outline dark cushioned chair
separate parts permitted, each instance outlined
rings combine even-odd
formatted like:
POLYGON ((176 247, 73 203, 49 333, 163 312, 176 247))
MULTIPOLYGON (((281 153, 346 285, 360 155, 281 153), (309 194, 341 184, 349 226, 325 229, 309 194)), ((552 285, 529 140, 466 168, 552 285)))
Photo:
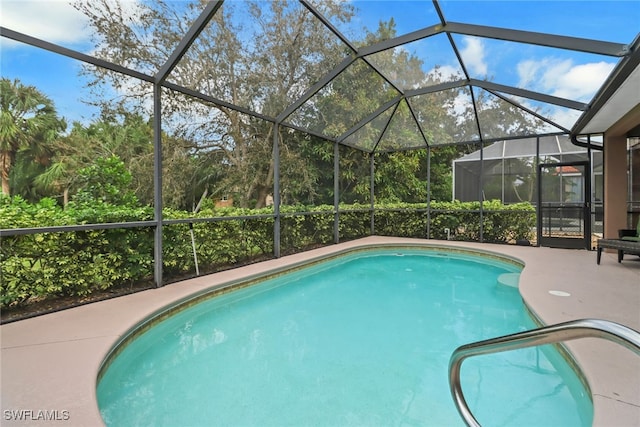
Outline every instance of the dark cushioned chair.
POLYGON ((619 230, 619 239, 599 239, 597 245, 597 264, 600 264, 602 250, 606 248, 617 250, 618 258, 618 263, 622 262, 625 253, 630 254, 640 255, 640 218, 639 220, 636 229, 623 229, 619 230))

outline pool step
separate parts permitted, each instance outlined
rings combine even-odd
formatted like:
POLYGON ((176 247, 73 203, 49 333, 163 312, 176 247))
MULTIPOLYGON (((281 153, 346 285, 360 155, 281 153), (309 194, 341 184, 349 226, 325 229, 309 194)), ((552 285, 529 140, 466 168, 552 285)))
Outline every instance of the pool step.
POLYGON ((517 288, 519 283, 519 281, 520 273, 504 273, 499 276, 497 280, 499 284, 503 285, 517 288))

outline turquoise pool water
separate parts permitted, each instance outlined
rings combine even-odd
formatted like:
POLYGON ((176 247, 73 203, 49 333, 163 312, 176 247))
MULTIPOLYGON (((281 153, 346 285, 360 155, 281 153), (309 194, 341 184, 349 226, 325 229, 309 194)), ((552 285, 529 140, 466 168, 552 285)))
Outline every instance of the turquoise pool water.
MULTIPOLYGON (((447 426, 464 425, 455 408, 448 386, 448 360, 458 345, 535 327, 526 313, 517 288, 497 284, 499 274, 520 271, 515 265, 451 252, 398 248, 353 253, 198 303, 154 325, 127 344, 107 366, 96 388, 101 415, 108 426, 140 425, 159 426, 447 426)), ((592 405, 587 392, 561 356, 549 346, 471 358, 462 366, 462 382, 469 405, 480 422, 488 426, 586 426, 592 423, 592 405)))

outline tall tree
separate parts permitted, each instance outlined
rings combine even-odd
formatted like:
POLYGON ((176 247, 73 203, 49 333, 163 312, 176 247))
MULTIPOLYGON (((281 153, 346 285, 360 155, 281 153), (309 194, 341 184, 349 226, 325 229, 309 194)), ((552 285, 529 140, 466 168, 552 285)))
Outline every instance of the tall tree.
POLYGON ((138 201, 134 194, 130 189, 131 175, 125 168, 124 162, 116 156, 112 156, 104 158, 97 158, 92 165, 83 168, 78 171, 78 179, 81 187, 74 197, 74 201, 80 203, 102 203, 121 206, 125 205, 132 206, 136 206, 138 201))
MULTIPOLYGON (((187 154, 197 158, 210 160, 207 170, 197 172, 200 177, 216 177, 216 187, 210 194, 232 194, 241 206, 262 206, 273 188, 274 170, 273 146, 274 128, 272 123, 229 106, 234 106, 275 118, 352 52, 297 1, 263 2, 225 2, 169 75, 169 81, 224 101, 215 105, 166 89, 162 93, 164 139, 170 138, 191 144, 187 154)), ((392 78, 385 80, 360 58, 287 118, 285 123, 306 127, 333 138, 341 135, 384 103, 401 94, 395 88, 410 89, 447 80, 440 70, 425 70, 422 61, 404 49, 389 49, 369 56, 366 60, 392 78)), ((151 74, 160 69, 203 8, 204 1, 189 3, 163 1, 135 3, 135 8, 107 0, 79 1, 75 5, 87 15, 96 35, 95 46, 97 56, 151 74)), ((418 117, 422 133, 429 143, 442 144, 477 140, 479 131, 472 108, 460 112, 456 102, 461 88, 444 93, 426 95, 403 101, 393 122, 395 129, 384 134, 388 149, 415 145, 417 127, 405 127, 418 117)), ((144 108, 151 92, 150 85, 140 82, 131 84, 109 70, 88 68, 94 79, 93 87, 107 86, 127 95, 100 102, 103 109, 144 108)), ((482 136, 518 132, 533 124, 515 109, 481 93, 474 100, 484 116, 496 121, 492 128, 482 129, 482 136)), ((352 192, 345 200, 368 200, 367 158, 355 150, 342 150, 340 186, 343 192, 352 192)), ((304 146, 307 142, 304 138, 287 136, 287 143, 282 145, 289 171, 300 170, 309 164, 308 155, 318 155, 318 163, 324 162, 333 150, 329 143, 307 151, 291 149, 297 144, 304 146)), ((349 21, 355 11, 350 2, 331 0, 314 5, 331 21, 349 21)), ((287 187, 304 198, 314 197, 313 183, 331 181, 333 171, 302 175, 298 183, 287 187)), ((396 36, 395 22, 381 22, 375 33, 369 33, 355 44, 368 45, 396 36)), ((445 180, 451 180, 451 160, 457 152, 453 150, 440 150, 447 163, 440 169, 432 164, 432 175, 442 172, 441 195, 447 191, 445 180)), ((372 127, 357 134, 356 146, 371 150, 381 134, 372 127)), ((412 195, 404 188, 396 194, 390 186, 379 193, 392 200, 424 197, 421 188, 412 195)), ((393 156, 406 175, 416 170, 413 154, 406 153, 393 156)), ((380 183, 399 181, 399 169, 386 168, 393 177, 378 178, 380 183)), ((286 199, 294 202, 299 198, 290 192, 286 199)), ((423 161, 417 169, 424 175, 423 161)))
MULTIPOLYGON (((79 188, 79 171, 93 165, 97 158, 110 158, 115 156, 122 161, 131 177, 127 184, 142 204, 153 204, 153 176, 154 172, 153 139, 153 129, 151 123, 138 114, 124 111, 117 114, 103 114, 101 118, 86 126, 75 122, 68 135, 58 139, 53 146, 54 155, 50 166, 36 179, 36 183, 44 190, 59 196, 63 193, 64 205, 79 188)), ((194 204, 201 195, 210 179, 198 174, 199 165, 204 161, 203 156, 193 156, 193 143, 167 135, 163 135, 163 204, 178 209, 187 209, 194 204)))
MULTIPOLYGON (((275 116, 296 99, 345 56, 344 46, 309 12, 296 1, 226 3, 193 44, 169 77, 171 81, 259 113, 275 116)), ((193 152, 218 152, 223 155, 218 157, 226 169, 225 178, 220 184, 236 195, 242 205, 263 206, 268 193, 272 191, 274 167, 272 155, 273 130, 271 123, 257 119, 225 106, 212 106, 166 90, 163 95, 163 128, 177 138, 194 142, 193 152)), ((93 2, 77 2, 75 6, 87 15, 99 38, 96 42, 97 56, 138 69, 155 71, 164 63, 205 3, 145 2, 134 12, 107 0, 93 2)), ((352 17, 352 8, 347 2, 328 1, 318 5, 326 16, 344 21, 352 17)), ((121 84, 118 77, 107 70, 91 69, 97 83, 104 82, 118 89, 121 84)), ((126 88, 132 96, 143 97, 149 93, 143 84, 126 88)))
POLYGON ((75 121, 69 134, 59 138, 52 144, 53 157, 48 168, 36 178, 35 184, 42 189, 58 196, 62 195, 65 206, 69 199, 69 195, 78 190, 79 180, 79 171, 93 165, 98 158, 109 158, 115 155, 127 163, 127 167, 131 168, 137 158, 148 153, 152 153, 152 127, 139 116, 134 114, 124 114, 124 118, 119 121, 113 116, 104 115, 87 126, 75 121))
POLYGON ((25 86, 18 79, 11 81, 3 77, 0 81, 0 172, 2 188, 2 194, 11 195, 10 175, 18 154, 23 153, 26 157, 25 161, 29 161, 47 164, 51 155, 50 145, 66 128, 66 122, 58 117, 54 104, 49 98, 33 86, 25 86))
MULTIPOLYGON (((381 71, 395 70, 390 81, 385 80, 362 61, 356 61, 330 83, 329 89, 321 92, 302 107, 296 117, 301 125, 321 131, 330 136, 338 137, 362 120, 376 111, 379 106, 401 94, 396 89, 416 87, 433 78, 423 70, 423 62, 417 57, 402 49, 389 49, 370 56, 368 60, 381 71)), ((345 143, 367 150, 380 150, 376 157, 375 190, 376 202, 395 201, 422 201, 426 199, 425 172, 421 172, 420 158, 425 152, 421 150, 388 154, 384 150, 425 147, 425 141, 416 124, 411 107, 419 107, 421 115, 434 116, 441 107, 437 103, 424 101, 411 106, 405 101, 401 101, 397 109, 392 107, 345 139, 345 143)), ((369 157, 354 149, 340 149, 340 200, 347 202, 366 202, 370 200, 369 157)), ((368 32, 360 44, 369 45, 396 37, 396 23, 392 20, 380 23, 374 33, 368 32)), ((433 133, 438 131, 438 127, 427 129, 429 143, 433 133)), ((326 179, 331 179, 333 171, 329 168, 326 179)))

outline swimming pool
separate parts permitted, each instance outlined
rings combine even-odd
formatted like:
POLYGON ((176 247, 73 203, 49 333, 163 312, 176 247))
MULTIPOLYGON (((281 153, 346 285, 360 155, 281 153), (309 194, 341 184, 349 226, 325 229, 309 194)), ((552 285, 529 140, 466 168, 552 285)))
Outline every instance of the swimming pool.
MULTIPOLYGON (((206 300, 178 312, 137 334, 114 353, 102 371, 97 391, 101 413, 107 425, 463 425, 448 391, 447 366, 452 351, 461 344, 535 327, 524 308, 517 288, 497 284, 498 275, 520 271, 517 265, 458 252, 395 248, 382 250, 359 251, 206 300)), ((562 357, 550 348, 540 347, 474 358, 463 364, 462 379, 466 398, 479 421, 490 425, 590 425, 593 413, 589 395, 562 357)))

